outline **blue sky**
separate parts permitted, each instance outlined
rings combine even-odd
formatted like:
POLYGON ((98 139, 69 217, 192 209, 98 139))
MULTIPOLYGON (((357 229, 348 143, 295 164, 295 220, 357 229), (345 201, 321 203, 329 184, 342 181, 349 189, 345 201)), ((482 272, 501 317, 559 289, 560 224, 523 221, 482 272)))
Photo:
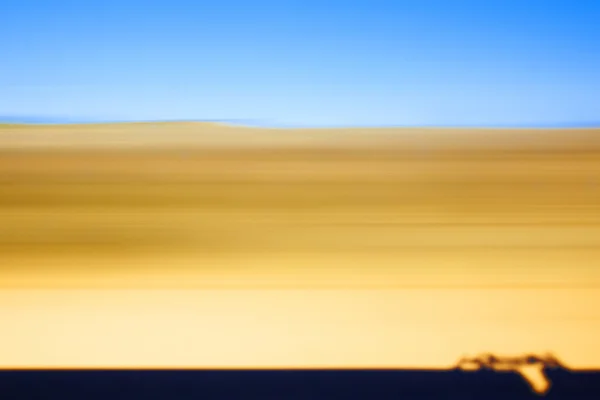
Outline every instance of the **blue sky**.
POLYGON ((82 120, 248 120, 294 126, 419 125, 501 126, 506 125, 582 125, 600 122, 600 1, 596 0, 260 0, 70 0, 1 0, 0 11, 0 116, 82 120))

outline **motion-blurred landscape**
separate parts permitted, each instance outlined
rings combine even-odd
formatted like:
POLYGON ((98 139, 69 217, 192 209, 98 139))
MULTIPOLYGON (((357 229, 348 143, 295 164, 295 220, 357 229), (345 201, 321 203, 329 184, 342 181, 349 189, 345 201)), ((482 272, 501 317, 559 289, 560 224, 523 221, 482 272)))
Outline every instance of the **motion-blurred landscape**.
POLYGON ((5 286, 30 286, 189 287, 240 285, 375 287, 445 286, 594 287, 600 284, 600 272, 597 267, 600 239, 600 130, 477 130, 403 129, 273 130, 231 127, 216 124, 170 123, 73 126, 6 126, 1 129, 0 202, 3 223, 0 232, 5 286))
POLYGON ((600 379, 600 153, 600 2, 591 0, 325 0, 280 1, 270 0, 103 0, 99 1, 17 0, 0 5, 0 387, 0 398, 118 399, 151 398, 301 399, 336 398, 530 398, 535 395, 568 400, 599 398, 600 379))
POLYGON ((0 259, 1 313, 6 325, 2 364, 9 366, 55 365, 80 366, 352 366, 375 367, 452 365, 460 355, 489 351, 512 354, 553 351, 572 367, 590 368, 600 363, 600 352, 595 344, 600 334, 600 224, 600 129, 503 130, 499 129, 268 129, 188 122, 72 125, 5 125, 0 128, 0 259), (22 336, 43 329, 45 337, 22 336), (60 327, 47 323, 47 318, 61 320, 60 327))

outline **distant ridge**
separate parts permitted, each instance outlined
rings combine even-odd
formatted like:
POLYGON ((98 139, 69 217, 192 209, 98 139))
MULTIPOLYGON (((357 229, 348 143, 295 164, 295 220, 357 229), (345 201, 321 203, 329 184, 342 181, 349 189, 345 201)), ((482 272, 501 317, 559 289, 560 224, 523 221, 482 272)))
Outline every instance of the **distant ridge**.
POLYGON ((401 151, 413 154, 430 154, 441 151, 572 151, 581 152, 600 151, 600 128, 512 128, 400 127, 300 128, 263 127, 239 123, 206 120, 202 121, 142 121, 62 124, 54 123, 10 123, 0 126, 0 149, 64 148, 79 149, 153 148, 158 149, 177 148, 196 149, 341 149, 354 150, 401 151))
POLYGON ((270 128, 325 129, 366 128, 426 128, 503 129, 568 129, 591 128, 600 128, 600 121, 583 121, 548 123, 533 123, 481 124, 365 124, 352 125, 336 124, 297 124, 274 121, 274 120, 233 118, 229 119, 155 119, 141 120, 118 118, 94 118, 38 115, 0 115, 0 124, 21 124, 44 125, 77 124, 107 124, 130 123, 149 123, 204 122, 235 126, 244 126, 262 128, 270 128))

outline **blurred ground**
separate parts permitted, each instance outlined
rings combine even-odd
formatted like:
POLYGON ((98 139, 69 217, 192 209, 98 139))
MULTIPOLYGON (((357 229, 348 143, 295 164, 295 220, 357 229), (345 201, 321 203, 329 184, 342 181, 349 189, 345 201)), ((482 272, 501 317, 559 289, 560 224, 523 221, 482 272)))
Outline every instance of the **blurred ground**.
POLYGON ((445 365, 472 351, 551 351, 575 366, 600 365, 600 350, 593 350, 600 326, 600 130, 542 131, 458 130, 261 130, 189 123, 44 127, 3 126, 0 132, 0 316, 8 328, 1 346, 4 365, 161 364, 264 365, 445 365), (238 350, 225 354, 234 331, 240 348, 255 348, 245 356, 238 350), (51 333, 54 317, 70 328, 62 334, 51 333), (55 351, 79 341, 81 348, 71 354, 55 351), (103 350, 106 345, 121 349, 117 353, 103 350), (136 343, 142 332, 156 332, 136 343))

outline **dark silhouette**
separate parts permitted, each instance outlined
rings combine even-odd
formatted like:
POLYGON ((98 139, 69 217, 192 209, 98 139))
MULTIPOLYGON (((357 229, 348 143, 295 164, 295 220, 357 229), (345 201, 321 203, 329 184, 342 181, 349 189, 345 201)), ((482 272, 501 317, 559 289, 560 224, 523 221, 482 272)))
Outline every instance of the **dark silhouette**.
POLYGON ((532 355, 515 358, 498 357, 490 354, 460 361, 455 368, 442 370, 360 370, 356 369, 340 370, 111 370, 8 370, 0 371, 0 399, 59 399, 63 400, 80 399, 127 399, 204 399, 242 400, 255 399, 304 399, 308 400, 329 399, 366 399, 370 400, 401 399, 506 399, 514 400, 539 398, 579 400, 600 398, 600 371, 572 371, 564 367, 552 356, 539 357, 532 355), (537 393, 520 374, 519 368, 541 365, 544 375, 552 384, 550 389, 543 393, 537 393))
POLYGON ((548 369, 566 368, 551 354, 547 354, 542 357, 530 354, 520 357, 498 357, 492 354, 487 353, 474 358, 462 358, 458 364, 458 368, 464 371, 478 371, 482 370, 493 371, 509 371, 517 373, 523 377, 529 384, 533 392, 543 395, 548 393, 552 385, 551 381, 545 373, 548 369))

